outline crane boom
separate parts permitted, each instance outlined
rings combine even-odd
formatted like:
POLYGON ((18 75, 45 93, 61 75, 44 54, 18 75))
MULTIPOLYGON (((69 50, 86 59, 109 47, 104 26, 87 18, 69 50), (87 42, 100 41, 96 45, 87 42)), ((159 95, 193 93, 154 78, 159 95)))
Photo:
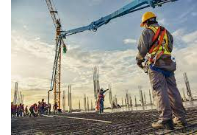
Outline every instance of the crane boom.
POLYGON ((56 10, 52 4, 51 0, 45 0, 48 8, 51 15, 51 17, 55 26, 55 28, 59 27, 57 25, 57 21, 58 23, 59 24, 60 24, 60 18, 59 18, 57 10, 56 10), (58 22, 58 21, 59 21, 59 22, 58 22))
POLYGON ((66 38, 66 36, 72 35, 78 33, 88 30, 96 31, 101 26, 110 22, 110 20, 123 16, 132 12, 143 9, 149 7, 155 8, 156 6, 160 6, 165 3, 169 2, 173 2, 178 0, 135 0, 130 3, 126 5, 120 9, 108 15, 90 23, 89 25, 66 31, 61 32, 61 34, 62 38, 66 38))

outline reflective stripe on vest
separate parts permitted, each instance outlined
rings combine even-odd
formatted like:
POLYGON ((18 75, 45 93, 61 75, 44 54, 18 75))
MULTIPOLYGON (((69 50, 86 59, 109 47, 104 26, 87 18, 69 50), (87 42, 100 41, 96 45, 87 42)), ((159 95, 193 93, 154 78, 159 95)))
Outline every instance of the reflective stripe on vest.
POLYGON ((150 50, 149 51, 149 55, 150 53, 151 57, 149 61, 151 63, 155 62, 154 63, 161 57, 161 55, 165 54, 166 55, 171 55, 171 53, 168 49, 168 38, 167 33, 165 29, 166 28, 156 27, 151 26, 147 28, 151 29, 154 33, 155 34, 152 40, 153 44, 150 50))

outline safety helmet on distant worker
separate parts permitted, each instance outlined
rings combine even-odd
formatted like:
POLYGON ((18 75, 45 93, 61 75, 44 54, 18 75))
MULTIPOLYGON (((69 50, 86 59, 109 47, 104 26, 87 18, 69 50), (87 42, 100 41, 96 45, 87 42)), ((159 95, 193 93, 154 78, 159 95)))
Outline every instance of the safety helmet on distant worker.
POLYGON ((145 22, 148 20, 152 18, 156 18, 156 15, 152 12, 147 12, 143 14, 142 19, 140 26, 143 27, 145 22))

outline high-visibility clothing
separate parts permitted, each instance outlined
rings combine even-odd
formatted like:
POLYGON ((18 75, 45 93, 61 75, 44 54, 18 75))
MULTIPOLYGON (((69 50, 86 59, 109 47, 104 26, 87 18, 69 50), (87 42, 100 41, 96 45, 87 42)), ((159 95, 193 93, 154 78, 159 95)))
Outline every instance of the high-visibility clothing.
POLYGON ((155 64, 157 60, 162 56, 160 55, 171 55, 171 53, 168 48, 168 38, 167 33, 165 28, 161 27, 162 26, 156 27, 151 26, 147 28, 150 29, 155 33, 153 34, 155 34, 152 40, 153 43, 151 48, 150 49, 148 53, 150 54, 149 63, 149 64, 153 64, 151 63, 155 64))
POLYGON ((104 95, 103 94, 99 94, 99 99, 104 99, 104 95))

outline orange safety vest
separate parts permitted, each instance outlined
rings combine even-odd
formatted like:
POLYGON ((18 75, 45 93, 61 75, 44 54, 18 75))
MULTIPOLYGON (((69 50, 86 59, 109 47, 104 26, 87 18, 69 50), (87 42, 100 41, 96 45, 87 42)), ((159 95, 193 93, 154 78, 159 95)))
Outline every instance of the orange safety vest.
POLYGON ((158 59, 164 54, 167 55, 171 55, 171 53, 168 49, 168 43, 169 45, 167 33, 165 28, 160 26, 159 27, 155 27, 151 26, 147 28, 151 29, 153 31, 155 35, 154 36, 152 40, 153 43, 151 48, 150 48, 149 52, 148 52, 150 56, 148 64, 153 64, 151 63, 155 64, 158 59))

